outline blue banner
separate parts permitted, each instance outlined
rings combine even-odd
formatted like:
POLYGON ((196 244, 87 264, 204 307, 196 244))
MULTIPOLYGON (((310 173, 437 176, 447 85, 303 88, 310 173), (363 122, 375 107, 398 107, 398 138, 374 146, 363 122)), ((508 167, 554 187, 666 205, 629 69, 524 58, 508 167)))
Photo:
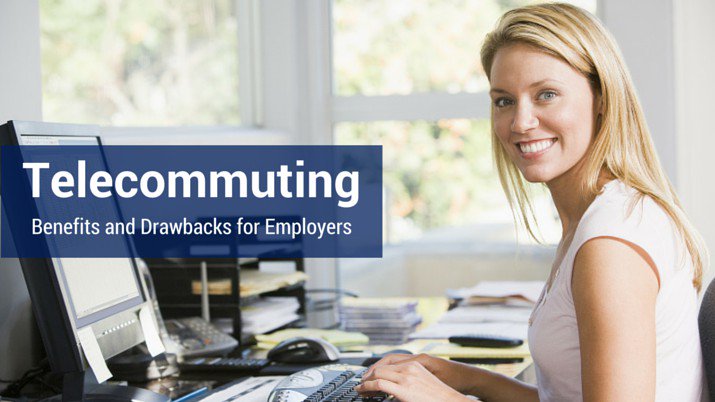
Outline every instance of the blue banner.
POLYGON ((35 145, 29 146, 1 146, 2 228, 0 253, 5 257, 121 257, 136 256, 148 258, 262 257, 269 258, 309 257, 382 257, 382 148, 378 146, 139 146, 35 145))

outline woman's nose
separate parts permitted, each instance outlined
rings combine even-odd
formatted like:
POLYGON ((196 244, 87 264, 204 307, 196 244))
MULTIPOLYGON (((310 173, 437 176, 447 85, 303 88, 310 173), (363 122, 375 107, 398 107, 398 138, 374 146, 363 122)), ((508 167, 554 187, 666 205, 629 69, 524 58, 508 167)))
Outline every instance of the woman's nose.
POLYGON ((529 105, 519 105, 516 110, 512 124, 512 132, 519 133, 523 133, 535 128, 539 126, 539 120, 533 112, 533 108, 529 105))

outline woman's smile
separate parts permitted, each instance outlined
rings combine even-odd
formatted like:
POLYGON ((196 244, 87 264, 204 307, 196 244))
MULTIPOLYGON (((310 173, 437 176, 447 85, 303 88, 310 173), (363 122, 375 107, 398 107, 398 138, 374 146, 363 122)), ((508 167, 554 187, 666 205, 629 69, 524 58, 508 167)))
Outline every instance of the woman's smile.
POLYGON ((523 141, 516 143, 518 149, 522 158, 527 159, 535 159, 540 157, 548 152, 556 142, 558 140, 555 138, 551 138, 547 139, 544 139, 528 141, 523 141))

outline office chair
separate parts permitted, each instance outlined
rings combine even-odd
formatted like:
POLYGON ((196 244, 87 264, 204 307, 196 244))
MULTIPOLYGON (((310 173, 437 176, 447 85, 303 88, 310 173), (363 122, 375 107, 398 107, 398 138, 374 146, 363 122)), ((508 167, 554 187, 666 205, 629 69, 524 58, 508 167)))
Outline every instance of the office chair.
POLYGON ((709 391, 710 400, 715 402, 715 279, 709 285, 703 297, 698 319, 701 345, 705 369, 705 373, 709 391))

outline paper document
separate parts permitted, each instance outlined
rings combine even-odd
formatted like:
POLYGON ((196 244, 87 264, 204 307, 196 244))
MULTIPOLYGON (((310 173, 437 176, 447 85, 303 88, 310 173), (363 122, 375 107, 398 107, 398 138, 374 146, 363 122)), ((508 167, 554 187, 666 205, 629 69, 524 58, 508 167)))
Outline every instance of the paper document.
POLYGON ((369 338, 362 333, 352 332, 347 332, 339 330, 330 330, 306 328, 300 328, 298 329, 293 328, 281 330, 267 335, 255 335, 258 342, 258 347, 268 349, 272 348, 279 343, 287 339, 295 337, 314 337, 321 338, 331 343, 337 347, 345 347, 359 345, 365 345, 369 342, 369 338))
POLYGON ((465 347, 449 343, 434 343, 427 346, 423 352, 442 357, 469 358, 525 358, 530 356, 530 352, 527 344, 525 343, 517 347, 511 348, 494 348, 472 347, 465 347))
POLYGON ((279 274, 262 272, 258 270, 253 270, 247 269, 241 271, 241 280, 239 285, 241 297, 246 297, 278 289, 279 288, 292 285, 308 279, 308 275, 304 272, 298 271, 287 274, 279 274))
POLYGON ((545 284, 545 281, 483 281, 475 286, 467 288, 449 289, 447 292, 448 297, 460 299, 468 299, 472 297, 501 298, 518 297, 524 298, 532 303, 536 303, 540 295, 545 284))
POLYGON ((93 372, 98 383, 102 383, 112 377, 112 375, 106 364, 106 362, 95 336, 90 326, 80 329, 77 333, 82 350, 89 365, 93 372))
POLYGON ((150 355, 153 357, 165 352, 165 348, 158 331, 154 317, 151 311, 151 307, 149 305, 145 305, 139 312, 139 317, 146 344, 150 355))
POLYGON ((266 402, 271 392, 283 377, 270 377, 252 377, 232 386, 209 395, 199 400, 201 402, 222 402, 226 401, 239 402, 266 402))
POLYGON ((475 335, 498 336, 514 338, 525 340, 528 335, 528 323, 485 322, 487 323, 437 323, 410 335, 410 339, 445 339, 452 336, 469 335, 475 335))
POLYGON ((293 297, 266 297, 249 305, 241 307, 241 315, 243 330, 246 334, 260 334, 271 331, 290 323, 299 320, 300 316, 297 313, 300 307, 298 300, 293 297))
POLYGON ((532 307, 516 307, 497 305, 482 306, 480 305, 471 305, 469 306, 461 306, 447 312, 440 318, 439 322, 444 323, 468 323, 491 322, 504 322, 527 323, 530 317, 532 311, 532 307))

